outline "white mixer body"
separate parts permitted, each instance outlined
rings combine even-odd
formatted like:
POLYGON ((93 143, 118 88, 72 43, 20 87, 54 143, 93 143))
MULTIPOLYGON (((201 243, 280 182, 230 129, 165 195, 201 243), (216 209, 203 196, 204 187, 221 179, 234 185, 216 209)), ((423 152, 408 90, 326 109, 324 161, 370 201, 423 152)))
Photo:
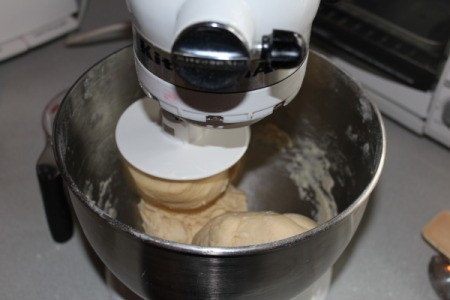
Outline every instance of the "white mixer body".
POLYGON ((305 72, 311 26, 321 0, 226 0, 171 0, 167 1, 153 0, 127 0, 128 7, 132 15, 134 27, 134 45, 137 74, 142 87, 146 93, 159 101, 161 108, 183 119, 205 125, 224 126, 233 125, 241 126, 253 123, 269 115, 279 106, 288 104, 300 89, 305 72), (224 28, 233 34, 248 50, 248 64, 246 73, 235 85, 215 90, 205 90, 188 84, 174 71, 173 58, 174 45, 185 30, 199 24, 209 24, 208 26, 224 28), (270 65, 266 59, 260 57, 265 48, 262 38, 271 34, 275 30, 290 31, 300 38, 305 52, 302 61, 297 66, 280 68, 270 65))

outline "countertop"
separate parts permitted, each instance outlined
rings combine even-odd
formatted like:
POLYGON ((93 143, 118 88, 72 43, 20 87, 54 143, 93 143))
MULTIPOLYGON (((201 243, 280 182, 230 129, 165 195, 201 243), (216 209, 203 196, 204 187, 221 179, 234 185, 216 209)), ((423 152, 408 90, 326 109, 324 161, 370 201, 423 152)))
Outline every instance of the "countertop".
MULTIPOLYGON (((86 242, 80 229, 76 227, 74 236, 68 243, 58 244, 53 241, 48 230, 34 165, 45 145, 45 137, 41 125, 42 111, 49 100, 57 94, 71 85, 84 71, 105 56, 129 44, 130 40, 119 40, 73 48, 64 47, 64 39, 60 38, 19 56, 0 63, 0 212, 0 235, 2 241, 0 247, 0 299, 110 299, 104 280, 104 267, 86 242)), ((364 299, 368 300, 393 299, 423 300, 437 298, 429 282, 427 272, 429 260, 436 253, 422 238, 420 232, 423 226, 441 210, 450 209, 450 150, 427 138, 416 135, 390 120, 384 118, 387 137, 387 156, 383 174, 371 198, 364 218, 352 242, 335 265, 328 299, 364 299)), ((124 0, 98 0, 91 2, 80 30, 85 31, 129 19, 124 0)))

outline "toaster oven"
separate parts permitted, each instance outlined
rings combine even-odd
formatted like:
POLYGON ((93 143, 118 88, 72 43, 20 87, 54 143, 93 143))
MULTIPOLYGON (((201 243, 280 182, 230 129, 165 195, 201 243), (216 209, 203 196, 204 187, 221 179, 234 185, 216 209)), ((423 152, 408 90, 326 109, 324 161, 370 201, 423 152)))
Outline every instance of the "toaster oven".
POLYGON ((314 23, 312 31, 312 45, 320 51, 326 52, 329 57, 357 79, 385 115, 397 121, 416 133, 426 135, 450 148, 450 61, 449 57, 450 35, 450 0, 343 0, 322 3, 314 23))

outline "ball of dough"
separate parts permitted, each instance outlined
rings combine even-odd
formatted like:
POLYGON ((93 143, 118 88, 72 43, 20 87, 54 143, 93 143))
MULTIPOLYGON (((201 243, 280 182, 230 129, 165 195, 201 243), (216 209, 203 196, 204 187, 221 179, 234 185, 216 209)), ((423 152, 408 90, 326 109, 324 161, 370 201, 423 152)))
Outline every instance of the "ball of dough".
POLYGON ((138 209, 141 217, 144 230, 147 234, 155 236, 164 239, 176 242, 190 244, 194 235, 209 221, 213 218, 228 212, 247 211, 247 200, 245 194, 230 184, 225 193, 214 202, 208 206, 193 210, 173 210, 153 204, 147 201, 141 200, 138 205, 138 209))
POLYGON ((210 177, 198 180, 176 181, 159 178, 146 174, 127 164, 127 168, 137 190, 143 199, 150 202, 155 202, 168 208, 185 210, 198 208, 206 205, 214 200, 224 192, 229 184, 231 171, 227 170, 210 177))
POLYGON ((227 213, 219 216, 213 219, 204 226, 193 238, 192 244, 201 246, 218 247, 235 247, 253 245, 272 242, 290 237, 304 232, 313 228, 318 225, 312 220, 304 216, 295 214, 279 214, 268 211, 266 212, 243 212, 227 213))

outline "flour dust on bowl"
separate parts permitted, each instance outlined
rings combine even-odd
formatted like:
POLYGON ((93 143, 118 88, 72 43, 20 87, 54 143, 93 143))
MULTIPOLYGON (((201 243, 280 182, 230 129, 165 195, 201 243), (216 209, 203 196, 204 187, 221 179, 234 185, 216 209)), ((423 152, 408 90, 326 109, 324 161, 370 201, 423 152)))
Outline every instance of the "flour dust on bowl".
POLYGON ((137 207, 140 200, 128 178, 114 140, 115 127, 122 112, 134 102, 144 96, 136 79, 131 48, 125 48, 104 59, 83 75, 68 92, 60 107, 55 124, 54 148, 58 166, 69 190, 76 215, 90 244, 111 272, 130 289, 142 297, 152 299, 209 299, 213 298, 270 299, 289 299, 300 293, 324 274, 336 261, 351 239, 363 215, 369 196, 379 179, 385 156, 385 138, 380 115, 353 81, 325 58, 314 52, 310 53, 306 76, 301 91, 287 108, 280 108, 277 113, 252 126, 252 139, 234 184, 247 194, 249 210, 300 213, 315 219, 320 225, 302 234, 274 242, 244 247, 201 247, 164 240, 144 234, 137 207))

